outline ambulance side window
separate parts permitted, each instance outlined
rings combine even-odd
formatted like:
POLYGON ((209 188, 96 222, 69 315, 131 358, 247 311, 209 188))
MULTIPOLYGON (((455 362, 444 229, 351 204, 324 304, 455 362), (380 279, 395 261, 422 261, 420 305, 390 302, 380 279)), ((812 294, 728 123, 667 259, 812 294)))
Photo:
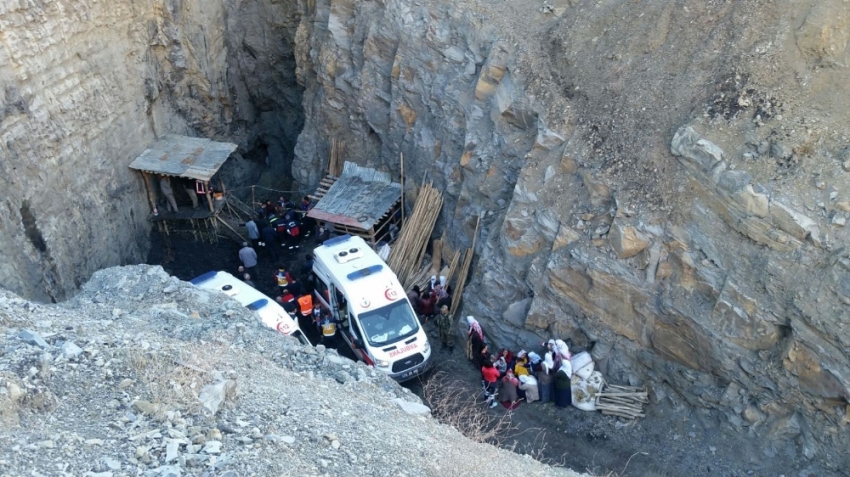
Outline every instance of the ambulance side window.
POLYGON ((326 283, 319 276, 314 273, 313 275, 314 279, 316 294, 327 303, 332 306, 332 304, 329 298, 329 289, 326 283))

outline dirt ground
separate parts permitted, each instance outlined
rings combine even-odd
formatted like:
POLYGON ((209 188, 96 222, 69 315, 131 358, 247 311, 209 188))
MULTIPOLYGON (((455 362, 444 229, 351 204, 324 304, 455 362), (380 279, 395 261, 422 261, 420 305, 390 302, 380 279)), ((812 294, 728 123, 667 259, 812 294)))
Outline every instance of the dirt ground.
MULTIPOLYGON (((818 471, 801 470, 808 462, 795 462, 793 446, 772 447, 767 443, 726 432, 719 424, 722 417, 708 412, 684 408, 675 409, 666 401, 648 405, 646 418, 631 423, 592 412, 584 412, 572 407, 561 409, 550 403, 522 403, 510 416, 513 427, 499 444, 518 452, 533 454, 552 464, 600 475, 614 472, 621 476, 763 476, 767 477, 829 475, 818 471)), ((187 280, 211 270, 224 270, 234 273, 239 265, 238 253, 240 243, 223 239, 216 244, 201 244, 182 236, 171 236, 172 261, 165 262, 165 241, 155 230, 151 237, 153 245, 147 263, 162 266, 170 274, 187 280)), ((466 359, 459 340, 453 355, 435 345, 435 369, 451 376, 453 386, 466 386, 456 391, 468 395, 480 393, 480 375, 466 359)), ((289 250, 282 246, 280 261, 276 262, 261 254, 255 283, 260 291, 273 296, 277 286, 272 276, 281 262, 297 275, 306 254, 311 252, 316 243, 309 237, 299 249, 289 250)), ((422 381, 414 380, 403 384, 421 396, 423 392, 422 381)), ((318 336, 314 329, 302 323, 302 329, 314 343, 318 336)), ((499 406, 488 411, 496 419, 510 412, 499 406)), ((425 326, 433 342, 439 342, 432 323, 425 326)), ((353 359, 352 353, 344 345, 339 348, 340 354, 353 359)))
MULTIPOLYGON (((612 472, 620 476, 754 476, 777 477, 781 475, 807 477, 829 475, 806 467, 807 462, 795 462, 794 448, 790 446, 774 448, 765 442, 730 433, 719 425, 720 416, 706 411, 687 409, 674 409, 664 401, 660 404, 649 404, 646 409, 647 417, 636 421, 622 420, 595 412, 586 412, 573 407, 559 408, 552 403, 523 403, 512 412, 500 406, 489 411, 495 419, 511 412, 513 428, 500 443, 503 447, 538 456, 548 463, 603 476, 612 472)), ((436 368, 451 374, 453 385, 467 383, 467 387, 457 392, 480 395, 480 375, 466 358, 459 345, 451 355, 436 345, 436 368)), ((413 381, 404 385, 418 394, 422 393, 423 382, 413 381)), ((426 325, 433 342, 438 342, 436 331, 426 325)))

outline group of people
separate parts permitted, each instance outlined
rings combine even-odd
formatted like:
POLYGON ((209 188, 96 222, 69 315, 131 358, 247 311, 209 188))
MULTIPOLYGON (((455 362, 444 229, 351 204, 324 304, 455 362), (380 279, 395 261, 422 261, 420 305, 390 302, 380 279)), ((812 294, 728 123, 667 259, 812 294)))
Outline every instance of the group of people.
MULTIPOLYGON (((279 260, 278 247, 285 246, 290 250, 300 248, 299 244, 301 239, 310 235, 315 225, 312 218, 307 217, 307 213, 314 205, 309 197, 305 196, 300 203, 296 204, 281 197, 276 203, 271 200, 256 204, 257 220, 251 218, 245 225, 252 246, 267 250, 271 258, 275 261, 279 260)), ((320 233, 329 235, 323 226, 320 233)), ((330 237, 319 237, 320 242, 330 237)))
POLYGON ((409 300, 415 311, 421 318, 423 324, 427 323, 432 320, 435 322, 443 349, 448 349, 451 354, 454 350, 453 320, 449 312, 452 300, 451 287, 446 284, 446 278, 442 276, 438 277, 432 275, 427 290, 423 291, 416 284, 407 295, 409 300))
MULTIPOLYGON (((254 280, 258 276, 257 267, 259 259, 255 246, 268 251, 268 258, 275 262, 280 263, 280 256, 277 251, 277 245, 289 245, 289 249, 299 248, 298 242, 302 236, 309 236, 313 223, 308 221, 305 214, 313 205, 309 197, 304 197, 298 206, 281 198, 278 202, 266 201, 258 204, 258 217, 247 221, 245 225, 250 242, 243 242, 238 254, 241 264, 237 270, 237 276, 254 288, 258 288, 254 280)), ((275 300, 284 310, 296 319, 302 319, 306 323, 313 323, 321 336, 321 342, 326 345, 333 344, 337 335, 337 321, 328 309, 313 300, 311 283, 313 258, 309 253, 301 264, 300 276, 307 277, 307 286, 302 287, 294 272, 290 271, 283 265, 278 265, 272 276, 275 300)), ((328 234, 323 226, 318 232, 328 234)))
POLYGON ((538 352, 522 350, 515 354, 507 349, 502 349, 494 354, 485 340, 482 328, 474 317, 467 316, 468 329, 467 356, 481 372, 484 394, 490 407, 495 407, 501 402, 507 409, 514 409, 523 400, 529 403, 537 401, 543 402, 554 401, 556 406, 565 407, 571 405, 571 389, 572 369, 570 347, 562 340, 549 340, 541 344, 544 348, 542 358, 538 352))
MULTIPOLYGON (((166 209, 171 212, 179 212, 179 208, 174 194, 175 190, 170 176, 164 174, 159 176, 158 182, 160 190, 164 199, 166 209)), ((176 178, 175 182, 184 190, 186 194, 192 202, 193 209, 197 209, 199 205, 199 201, 196 189, 200 189, 201 193, 206 193, 202 186, 198 186, 197 181, 186 178, 176 178)), ((159 213, 155 207, 154 214, 156 215, 159 213)))

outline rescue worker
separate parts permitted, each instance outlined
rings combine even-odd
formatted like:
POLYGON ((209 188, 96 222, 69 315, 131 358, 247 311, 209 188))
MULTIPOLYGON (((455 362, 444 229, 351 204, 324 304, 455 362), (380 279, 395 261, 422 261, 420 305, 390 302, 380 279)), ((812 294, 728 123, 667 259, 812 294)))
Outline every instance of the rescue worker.
POLYGON ((289 285, 292 280, 292 278, 288 271, 284 270, 286 269, 281 266, 277 272, 276 271, 275 278, 276 282, 280 290, 282 295, 287 293, 289 285))
POLYGON ((298 298, 297 301, 299 309, 301 316, 306 318, 311 316, 313 308, 312 295, 308 293, 298 298))
POLYGON ((454 346, 453 342, 452 325, 452 318, 449 313, 449 310, 447 306, 441 306, 440 313, 436 318, 436 322, 439 332, 440 339, 442 343, 442 348, 444 349, 448 347, 449 353, 453 353, 454 346))
POLYGON ((324 310, 322 318, 319 323, 319 326, 322 334, 321 343, 327 345, 336 343, 335 341, 337 330, 337 321, 331 314, 329 310, 324 310))
POLYGON ((286 312, 293 316, 297 310, 297 303, 294 295, 291 294, 288 289, 284 289, 282 294, 279 298, 279 302, 286 312))

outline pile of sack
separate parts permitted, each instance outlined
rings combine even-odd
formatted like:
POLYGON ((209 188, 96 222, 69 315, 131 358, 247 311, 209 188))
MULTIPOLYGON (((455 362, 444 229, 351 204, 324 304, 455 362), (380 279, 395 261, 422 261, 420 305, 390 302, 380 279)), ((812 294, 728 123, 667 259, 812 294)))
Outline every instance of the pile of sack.
POLYGON ((601 373, 595 370, 591 355, 587 352, 581 352, 572 356, 564 340, 558 340, 549 340, 548 344, 550 349, 560 357, 563 366, 567 367, 571 374, 571 383, 572 405, 581 410, 596 411, 596 395, 603 390, 604 380, 601 373))

